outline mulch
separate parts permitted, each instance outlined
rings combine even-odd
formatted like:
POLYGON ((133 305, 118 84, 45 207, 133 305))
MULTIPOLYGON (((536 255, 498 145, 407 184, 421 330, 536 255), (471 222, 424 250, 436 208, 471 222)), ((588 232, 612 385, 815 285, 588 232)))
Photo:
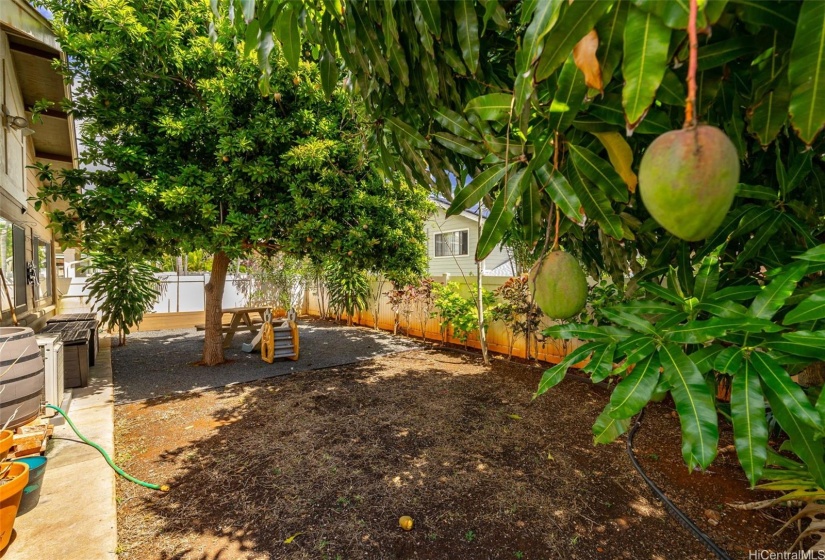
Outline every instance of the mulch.
MULTIPOLYGON (((569 379, 535 401, 531 399, 542 370, 536 366, 498 360, 485 367, 476 356, 447 350, 427 349, 394 354, 355 364, 227 387, 116 406, 116 447, 118 460, 128 472, 146 481, 171 483, 172 490, 164 495, 118 480, 118 530, 120 559, 474 559, 705 559, 712 555, 666 513, 633 469, 624 449, 624 440, 605 446, 592 446, 591 425, 609 397, 601 388, 569 379), (408 533, 397 527, 400 515, 411 515, 416 525, 408 533)), ((765 499, 771 495, 750 491, 732 450, 730 429, 723 430, 720 456, 707 473, 689 473, 681 458, 678 420, 668 402, 651 405, 636 440, 637 453, 649 475, 733 558, 747 558, 748 549, 786 550, 795 537, 790 530, 776 538, 772 534, 792 512, 778 508, 762 512, 735 510, 728 504, 765 499)))

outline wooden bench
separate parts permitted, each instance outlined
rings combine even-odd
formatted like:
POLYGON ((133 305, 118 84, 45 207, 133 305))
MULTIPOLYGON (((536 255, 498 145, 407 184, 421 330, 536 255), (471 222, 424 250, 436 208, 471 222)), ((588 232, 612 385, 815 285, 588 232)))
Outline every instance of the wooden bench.
MULTIPOLYGON (((231 308, 223 309, 221 313, 232 315, 229 323, 222 322, 222 326, 221 330, 224 335, 223 348, 229 348, 236 332, 241 331, 248 331, 257 334, 264 320, 264 315, 270 309, 267 307, 243 307, 241 308, 231 308), (253 320, 251 316, 254 312, 258 314, 259 318, 253 320)), ((205 330, 205 324, 198 324, 194 326, 198 331, 205 330)))

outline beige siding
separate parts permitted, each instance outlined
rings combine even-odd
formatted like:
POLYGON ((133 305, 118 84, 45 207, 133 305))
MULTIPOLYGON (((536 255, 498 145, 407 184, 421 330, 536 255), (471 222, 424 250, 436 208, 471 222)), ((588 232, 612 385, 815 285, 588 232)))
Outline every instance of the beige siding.
MULTIPOLYGON (((475 259, 475 253, 479 238, 477 217, 467 213, 447 217, 444 208, 439 205, 437 210, 425 224, 425 230, 428 240, 429 271, 431 276, 439 277, 449 273, 452 278, 472 275, 475 276, 477 271, 475 259), (435 257, 435 234, 458 230, 468 230, 468 255, 459 256, 435 257)), ((498 246, 487 258, 483 264, 483 271, 491 270, 508 260, 508 254, 498 246)))

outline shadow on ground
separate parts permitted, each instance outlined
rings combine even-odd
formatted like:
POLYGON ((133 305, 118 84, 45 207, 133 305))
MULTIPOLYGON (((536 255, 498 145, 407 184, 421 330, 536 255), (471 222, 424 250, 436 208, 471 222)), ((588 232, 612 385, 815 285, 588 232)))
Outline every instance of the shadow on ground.
POLYGON ((224 352, 228 363, 213 367, 205 367, 194 364, 201 359, 203 334, 194 329, 141 332, 131 333, 124 347, 113 347, 112 354, 116 402, 121 403, 230 384, 351 363, 402 350, 419 347, 412 340, 365 328, 348 328, 317 319, 299 322, 300 360, 279 360, 272 364, 261 361, 260 352, 246 353, 241 350, 242 343, 251 341, 252 333, 240 333, 235 336, 231 347, 224 352))
MULTIPOLYGON (((541 370, 500 361, 487 368, 472 356, 444 351, 428 350, 402 353, 348 366, 116 407, 117 456, 135 476, 172 483, 172 492, 160 495, 119 480, 119 530, 121 559, 295 559, 382 558, 461 559, 566 558, 699 559, 711 556, 663 511, 631 467, 621 443, 593 448, 590 425, 608 398, 603 391, 569 380, 536 401, 530 400, 541 370), (401 514, 414 517, 415 530, 405 533, 397 527, 401 514)), ((769 548, 768 523, 749 512, 745 518, 726 513, 724 530, 699 524, 730 551, 746 546, 769 548)), ((646 452, 673 455, 679 460, 678 424, 665 406, 648 414, 646 452), (665 431, 673 444, 665 448, 656 442, 665 431)), ((708 475, 694 474, 689 482, 704 487, 698 495, 688 485, 684 500, 701 510, 721 479, 737 476, 725 458, 723 466, 708 475)), ((733 486, 746 496, 744 477, 733 486)), ((711 504, 727 498, 711 495, 711 504)))

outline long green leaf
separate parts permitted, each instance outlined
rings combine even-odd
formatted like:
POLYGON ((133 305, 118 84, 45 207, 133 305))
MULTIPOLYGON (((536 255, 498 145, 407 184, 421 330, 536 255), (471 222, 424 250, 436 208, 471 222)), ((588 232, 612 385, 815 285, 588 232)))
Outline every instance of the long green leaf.
POLYGON ((564 2, 558 22, 545 37, 543 50, 536 69, 536 81, 542 81, 546 79, 561 66, 571 53, 573 48, 595 25, 611 6, 612 2, 600 0, 578 0, 570 4, 564 2))
POLYGON ((527 179, 531 182, 523 194, 520 208, 523 237, 530 247, 542 237, 542 214, 541 195, 539 187, 534 177, 527 179))
POLYGON ((622 92, 622 99, 627 123, 631 131, 642 120, 655 97, 656 91, 662 81, 667 65, 671 31, 654 13, 647 13, 634 6, 630 6, 624 33, 624 47, 623 72, 625 83, 622 92))
POLYGON ((764 395, 761 388, 760 379, 748 361, 744 361, 733 378, 731 393, 731 414, 733 426, 735 446, 740 463, 752 487, 760 480, 767 458, 768 428, 765 413, 764 395))
POLYGON ((602 74, 604 86, 609 84, 621 59, 622 51, 624 30, 629 4, 621 1, 613 10, 609 17, 603 19, 598 23, 596 28, 599 39, 599 46, 597 52, 597 57, 602 74))
POLYGON ((825 292, 820 292, 811 295, 801 302, 784 317, 783 325, 790 325, 808 321, 811 321, 825 318, 825 292))
POLYGON ((788 266, 786 270, 773 279, 768 285, 763 287, 760 293, 754 299, 750 307, 751 314, 756 317, 766 319, 770 319, 784 304, 796 288, 796 285, 807 271, 807 266, 803 263, 795 263, 788 266))
POLYGON ((598 417, 592 428, 594 439, 594 445, 601 444, 607 444, 612 442, 627 431, 630 425, 630 419, 619 419, 611 417, 609 413, 609 403, 598 417))
POLYGON ((660 365, 658 358, 654 353, 636 364, 631 374, 621 381, 612 392, 610 399, 610 408, 609 415, 613 418, 629 418, 636 414, 649 402, 658 383, 660 375, 659 370, 660 365))
POLYGON ((513 96, 505 93, 494 93, 477 97, 469 101, 465 108, 465 112, 470 112, 474 113, 483 120, 496 121, 503 119, 509 115, 513 100, 513 96))
POLYGON ((329 50, 325 48, 323 51, 320 61, 320 69, 322 86, 327 98, 331 98, 338 81, 338 73, 339 69, 335 58, 329 50))
POLYGON ((533 399, 543 394, 548 390, 559 383, 564 377, 568 369, 575 364, 587 358, 596 349, 605 345, 603 343, 591 342, 577 348, 568 354, 556 365, 544 372, 533 399))
POLYGON ((644 334, 653 335, 657 335, 658 333, 654 326, 650 322, 639 316, 628 313, 611 308, 604 308, 599 311, 605 318, 614 323, 631 329, 644 334))
POLYGON ((724 349, 720 344, 713 344, 712 345, 704 347, 690 354, 689 357, 696 366, 700 373, 704 375, 714 367, 714 364, 719 355, 724 349))
POLYGON ((506 184, 502 190, 497 196, 489 216, 485 222, 479 240, 476 252, 476 260, 480 261, 487 257, 504 236, 514 217, 515 206, 524 189, 529 185, 529 181, 532 177, 526 173, 526 169, 523 167, 510 175, 506 184))
POLYGON ((591 373, 591 378, 594 383, 598 383, 604 380, 611 374, 613 367, 613 358, 616 346, 612 343, 595 350, 589 362, 583 366, 582 370, 587 373, 591 373))
POLYGON ((523 36, 521 49, 525 52, 525 56, 522 57, 523 63, 516 69, 521 73, 527 72, 532 65, 539 57, 543 49, 543 39, 553 27, 558 19, 560 9, 562 5, 562 0, 542 0, 536 7, 532 15, 532 19, 523 36))
POLYGON ((699 71, 703 71, 723 65, 745 55, 754 53, 758 48, 752 37, 735 37, 729 39, 705 45, 699 48, 697 59, 699 71))
POLYGON ((459 44, 461 48, 463 60, 472 74, 475 75, 478 69, 479 53, 478 16, 475 9, 475 2, 472 0, 455 0, 453 4, 457 27, 457 36, 459 44))
POLYGON ((480 159, 484 158, 485 154, 478 146, 463 138, 444 132, 434 132, 429 135, 443 146, 449 150, 456 153, 476 159, 480 159))
POLYGON ((786 69, 781 63, 781 53, 777 53, 777 44, 779 33, 774 30, 773 37, 772 51, 769 61, 765 62, 764 75, 759 76, 762 82, 769 82, 775 85, 764 94, 752 111, 749 126, 749 131, 757 136, 761 145, 764 147, 770 144, 777 135, 787 119, 791 92, 786 69))
POLYGON ((620 217, 615 214, 608 198, 601 190, 590 183, 574 165, 568 165, 567 170, 571 186, 581 202, 588 217, 596 221, 605 233, 616 239, 620 239, 624 236, 623 225, 620 217))
POLYGON ((571 125, 583 103, 587 90, 584 75, 578 69, 571 55, 564 64, 559 75, 557 87, 549 110, 548 125, 551 130, 563 131, 571 125))
MULTIPOLYGON (((496 186, 505 174, 505 168, 504 164, 498 164, 492 166, 477 176, 468 184, 459 190, 446 213, 447 216, 453 216, 478 203, 492 188, 496 186)), ((515 164, 510 164, 510 169, 514 168, 515 164)))
POLYGON ((435 118, 445 129, 454 134, 468 140, 477 142, 481 142, 481 137, 475 128, 461 115, 456 112, 444 107, 436 110, 433 114, 435 118))
POLYGON ((780 339, 772 340, 765 343, 766 347, 772 350, 778 350, 789 354, 816 359, 821 359, 825 354, 825 331, 797 331, 795 332, 783 333, 780 339))
POLYGON ((812 144, 819 131, 825 126, 825 1, 810 0, 802 3, 791 52, 788 73, 791 90, 790 112, 793 126, 803 141, 808 145, 812 144))
POLYGON ((795 256, 794 258, 799 260, 812 262, 817 263, 825 263, 825 243, 811 249, 800 255, 795 256))
POLYGON ((615 342, 616 340, 614 336, 607 332, 603 328, 592 325, 584 324, 569 323, 565 324, 555 325, 544 330, 542 334, 547 337, 568 340, 574 339, 591 340, 605 342, 615 342))
POLYGON ((691 470, 697 466, 706 469, 717 455, 718 427, 714 400, 704 378, 693 361, 685 355, 680 346, 673 344, 665 344, 661 348, 658 355, 664 370, 664 375, 671 387, 671 391, 680 419, 682 434, 682 455, 691 470))
MULTIPOLYGON (((358 39, 373 69, 387 84, 391 84, 391 77, 388 63, 385 56, 381 50, 380 43, 376 34, 374 25, 366 19, 364 14, 360 10, 356 8, 357 4, 350 4, 346 13, 351 13, 355 22, 358 39)), ((300 51, 300 39, 298 39, 298 47, 300 51)))
POLYGON ((629 195, 627 185, 609 162, 601 158, 589 150, 571 143, 568 146, 573 164, 586 177, 596 184, 611 199, 621 202, 627 202, 629 195))
POLYGON ((392 130, 413 147, 420 149, 429 149, 429 144, 425 138, 416 130, 406 123, 395 117, 386 117, 385 120, 392 130))
POLYGON ((788 373, 770 356, 765 353, 756 351, 751 353, 750 360, 754 368, 758 373, 766 389, 770 390, 799 421, 819 431, 823 428, 822 419, 799 385, 793 381, 788 373))
POLYGON ((434 36, 439 37, 441 34, 441 14, 438 0, 419 0, 414 3, 416 7, 422 15, 424 21, 431 31, 434 36))
POLYGON ((549 165, 545 165, 537 170, 535 174, 540 186, 558 206, 562 213, 575 223, 581 223, 583 217, 580 213, 581 203, 578 197, 572 187, 564 176, 560 172, 549 167, 549 165))
POLYGON ((686 324, 675 327, 670 331, 665 333, 667 340, 684 344, 700 344, 714 339, 724 335, 728 330, 739 330, 744 320, 736 318, 724 318, 715 317, 703 321, 699 320, 691 321, 686 324))
POLYGON ((754 258, 758 255, 760 250, 772 240, 784 220, 784 214, 777 212, 770 217, 766 224, 759 228, 752 238, 747 241, 742 250, 738 255, 733 267, 735 268, 742 265, 749 260, 754 258))
POLYGON ((695 279, 693 295, 700 301, 703 301, 716 291, 719 281, 720 271, 718 261, 722 247, 721 246, 716 250, 702 259, 699 269, 695 279))

